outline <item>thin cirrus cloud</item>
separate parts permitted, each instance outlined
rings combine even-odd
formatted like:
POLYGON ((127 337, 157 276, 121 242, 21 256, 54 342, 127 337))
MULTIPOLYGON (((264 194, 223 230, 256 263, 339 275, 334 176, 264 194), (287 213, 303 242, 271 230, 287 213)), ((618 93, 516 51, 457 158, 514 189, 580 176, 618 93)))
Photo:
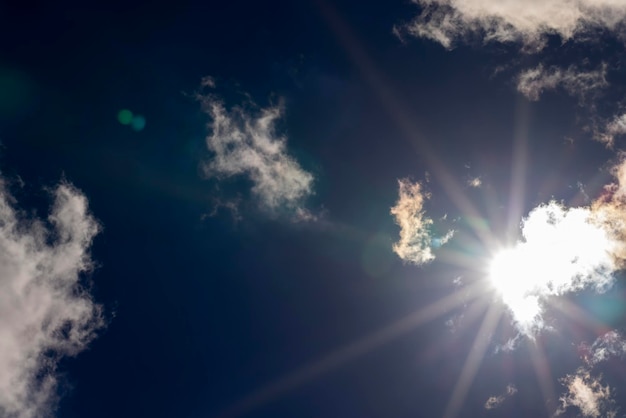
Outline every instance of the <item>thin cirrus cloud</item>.
MULTIPOLYGON (((271 213, 275 213, 281 210, 289 210, 297 220, 311 220, 315 218, 303 205, 304 200, 313 194, 314 176, 302 168, 296 159, 287 152, 287 137, 277 134, 275 124, 283 115, 283 109, 281 105, 258 108, 252 104, 248 107, 238 106, 228 109, 222 100, 211 94, 199 95, 203 107, 211 119, 209 126, 210 132, 206 139, 207 148, 212 154, 212 158, 203 165, 204 174, 220 179, 240 176, 247 177, 252 183, 251 192, 258 200, 262 208, 271 213)), ((214 88, 216 83, 210 77, 202 80, 203 87, 214 88)))
POLYGON ((513 321, 521 333, 531 337, 547 326, 544 317, 549 298, 587 289, 600 293, 604 292, 612 286, 615 272, 624 268, 626 257, 626 160, 612 168, 615 181, 604 188, 604 194, 589 205, 580 207, 569 207, 554 201, 535 207, 522 222, 521 228, 522 238, 515 246, 502 251, 494 258, 490 273, 492 282, 502 281, 501 285, 496 284, 502 300, 511 312, 513 321))
POLYGON ((56 402, 58 381, 55 373, 58 362, 62 357, 75 355, 85 349, 103 323, 101 306, 95 303, 80 282, 81 273, 91 270, 92 264, 88 251, 94 237, 101 228, 89 213, 86 197, 68 183, 61 183, 53 192, 54 202, 46 223, 36 219, 26 219, 23 212, 14 207, 14 200, 5 189, 4 185, 0 185, 0 314, 0 416, 18 418, 46 417, 50 415, 56 402))
POLYGON ((520 73, 517 80, 517 90, 531 100, 537 101, 545 91, 561 88, 572 96, 578 97, 582 103, 589 94, 597 90, 608 86, 606 78, 606 64, 601 65, 597 70, 585 71, 573 66, 564 69, 553 66, 547 68, 540 64, 534 68, 525 70, 520 73))
POLYGON ((497 1, 489 0, 411 0, 421 8, 420 14, 407 24, 396 29, 396 33, 403 33, 436 41, 449 50, 458 42, 478 38, 485 42, 493 41, 502 42, 517 42, 523 44, 528 51, 542 50, 548 35, 559 35, 563 41, 575 39, 597 29, 614 31, 621 27, 626 16, 626 4, 620 0, 528 0, 524 1, 510 0, 497 1))
POLYGON ((423 192, 421 184, 417 182, 413 183, 409 180, 403 179, 398 181, 399 189, 399 199, 391 209, 391 213, 400 228, 400 240, 393 245, 393 251, 404 261, 419 265, 427 263, 435 259, 433 248, 444 244, 454 235, 452 230, 442 237, 434 237, 431 231, 433 223, 432 219, 426 216, 424 209, 424 201, 428 198, 428 194, 423 192))

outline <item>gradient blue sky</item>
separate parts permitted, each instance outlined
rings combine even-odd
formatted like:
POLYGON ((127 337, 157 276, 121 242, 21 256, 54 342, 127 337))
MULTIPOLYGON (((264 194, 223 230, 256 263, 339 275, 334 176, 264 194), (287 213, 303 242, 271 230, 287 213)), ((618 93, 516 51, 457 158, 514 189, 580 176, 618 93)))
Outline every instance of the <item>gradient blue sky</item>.
POLYGON ((624 416, 626 364, 623 220, 626 216, 625 112, 626 5, 617 0, 492 1, 488 0, 198 2, 183 0, 175 2, 29 3, 10 2, 0 5, 0 174, 0 339, 0 391, 0 418, 152 417, 455 417, 624 416), (489 279, 490 260, 503 248, 531 248, 504 276, 521 284, 552 271, 544 286, 515 288, 540 301, 541 314, 522 324, 489 279), (601 245, 578 233, 579 224, 563 221, 576 212, 595 219, 594 230, 607 239, 601 245), (537 225, 554 225, 554 240, 529 232, 537 225), (142 119, 126 126, 117 117, 124 108, 142 119))

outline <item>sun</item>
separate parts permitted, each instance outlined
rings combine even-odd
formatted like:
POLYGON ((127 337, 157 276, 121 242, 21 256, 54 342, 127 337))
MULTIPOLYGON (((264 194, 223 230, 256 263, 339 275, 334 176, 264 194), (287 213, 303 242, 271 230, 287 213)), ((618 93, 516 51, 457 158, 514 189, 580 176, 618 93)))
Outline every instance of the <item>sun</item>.
POLYGON ((541 327, 542 312, 551 298, 592 286, 600 291, 611 283, 611 276, 605 272, 616 270, 611 256, 613 245, 609 235, 592 217, 588 208, 573 208, 567 209, 555 202, 534 209, 523 222, 522 231, 522 239, 510 247, 496 250, 488 263, 487 274, 490 285, 497 293, 510 311, 515 322, 525 331, 531 331, 537 327, 541 327))
POLYGON ((510 310, 515 321, 522 326, 531 325, 541 312, 540 300, 536 293, 538 282, 538 277, 533 265, 533 261, 529 259, 528 249, 523 246, 517 246, 512 248, 504 249, 495 254, 489 265, 488 274, 489 282, 510 310))

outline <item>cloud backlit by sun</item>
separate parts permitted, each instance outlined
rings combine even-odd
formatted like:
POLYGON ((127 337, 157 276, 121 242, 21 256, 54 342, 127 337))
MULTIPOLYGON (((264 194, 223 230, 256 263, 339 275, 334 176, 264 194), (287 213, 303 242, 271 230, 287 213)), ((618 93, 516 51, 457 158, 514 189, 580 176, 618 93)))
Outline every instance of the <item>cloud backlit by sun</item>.
POLYGON ((391 208, 391 213, 400 227, 400 240, 393 245, 393 251, 404 260, 417 265, 424 264, 434 260, 433 248, 442 246, 454 235, 452 230, 442 237, 434 237, 431 232, 433 220, 424 213, 424 201, 428 198, 428 194, 424 193, 420 182, 412 183, 409 179, 398 180, 399 190, 399 198, 395 206, 391 208))
POLYGON ((488 274, 490 282, 511 312, 513 320, 520 331, 527 335, 532 335, 540 329, 545 327, 544 314, 549 298, 587 289, 599 292, 605 292, 613 283, 613 273, 623 267, 626 232, 626 212, 624 188, 625 184, 626 163, 622 163, 613 170, 618 183, 605 187, 606 194, 589 206, 571 208, 554 201, 538 206, 521 222, 521 239, 514 246, 498 251, 491 261, 488 274))

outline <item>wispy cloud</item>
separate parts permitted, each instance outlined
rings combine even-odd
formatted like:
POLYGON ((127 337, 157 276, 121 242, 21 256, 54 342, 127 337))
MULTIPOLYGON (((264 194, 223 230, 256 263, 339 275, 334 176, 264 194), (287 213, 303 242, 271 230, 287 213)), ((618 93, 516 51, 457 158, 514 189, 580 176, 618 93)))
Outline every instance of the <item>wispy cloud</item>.
POLYGON ((562 88, 569 94, 578 98, 582 103, 590 93, 597 90, 608 86, 606 79, 606 64, 596 70, 588 71, 582 70, 573 65, 565 69, 553 66, 546 68, 541 64, 532 69, 528 69, 520 73, 517 80, 517 90, 531 100, 538 100, 544 91, 562 88))
POLYGON ((522 333, 530 336, 545 326, 543 316, 548 298, 586 289, 604 293, 614 282, 613 272, 623 268, 626 254, 626 162, 621 162, 613 170, 616 182, 605 186, 605 194, 588 206, 569 208, 562 204, 554 201, 538 206, 523 220, 521 228, 522 238, 514 247, 503 250, 494 258, 490 273, 490 279, 511 311, 516 325, 522 333))
POLYGON ((468 186, 475 188, 478 188, 482 186, 482 179, 479 177, 473 177, 467 181, 468 186))
POLYGON ((54 202, 47 221, 26 219, 23 212, 15 208, 15 201, 0 184, 0 416, 15 418, 48 417, 55 404, 57 381, 55 370, 60 357, 78 355, 94 337, 96 330, 102 326, 101 307, 94 302, 88 292, 80 285, 80 275, 93 267, 88 253, 93 237, 99 232, 99 226, 89 213, 85 196, 69 184, 63 182, 54 191, 54 202))
POLYGON ((559 415, 565 412, 567 408, 574 407, 578 408, 584 417, 598 418, 599 417, 614 418, 617 412, 612 397, 612 390, 609 385, 603 385, 600 378, 591 376, 588 370, 582 368, 572 375, 567 375, 560 380, 567 390, 565 394, 560 397, 561 407, 557 410, 556 415, 559 415))
POLYGON ((400 227, 400 240, 393 245, 393 250, 399 257, 408 262, 418 265, 427 263, 435 259, 433 252, 433 247, 438 247, 446 243, 453 235, 452 230, 442 237, 433 237, 431 233, 432 219, 426 216, 423 208, 424 202, 429 196, 422 191, 421 183, 412 183, 409 179, 398 180, 399 188, 399 199, 391 209, 391 213, 400 227))
POLYGON ((609 147, 613 146, 616 137, 626 134, 626 114, 622 114, 614 117, 606 123, 604 127, 596 132, 594 136, 596 140, 600 141, 609 147))
POLYGON ((500 395, 496 396, 492 396, 488 398, 484 405, 484 408, 489 410, 494 409, 498 407, 509 397, 517 393, 517 389, 514 385, 510 384, 506 388, 505 392, 500 395))
POLYGON ((585 417, 616 417, 617 411, 613 397, 613 389, 608 385, 602 385, 602 376, 597 377, 592 375, 592 368, 612 357, 622 357, 626 352, 626 340, 617 330, 612 330, 597 338, 590 346, 583 344, 579 347, 583 353, 584 367, 580 367, 574 374, 569 374, 560 380, 567 390, 560 398, 561 405, 555 415, 559 415, 565 412, 568 407, 577 407, 585 417))
POLYGON ((592 366, 605 361, 612 357, 623 357, 626 353, 626 340, 617 330, 612 330, 597 338, 590 346, 583 344, 580 347, 584 353, 583 358, 588 365, 592 366))
POLYGON ((480 39, 484 42, 520 42, 528 51, 542 49, 548 35, 558 35, 564 41, 586 36, 593 30, 599 29, 613 31, 621 27, 626 16, 626 4, 618 0, 536 0, 514 1, 472 0, 413 0, 421 9, 420 14, 410 22, 395 31, 433 40, 450 49, 458 42, 473 39, 480 39))
MULTIPOLYGON (((287 138, 278 134, 275 127, 276 123, 283 115, 282 104, 265 108, 257 108, 253 103, 246 106, 236 106, 228 109, 222 100, 212 94, 201 94, 200 98, 205 110, 211 118, 209 125, 210 133, 206 139, 207 146, 213 157, 203 165, 204 173, 209 177, 224 178, 236 176, 246 176, 252 183, 252 192, 258 199, 262 207, 273 214, 282 209, 291 211, 293 216, 302 220, 312 219, 313 215, 303 206, 303 201, 313 193, 313 175, 303 169, 300 165, 287 151, 287 138)), ((203 87, 210 88, 215 86, 214 80, 206 77, 202 82, 203 87)))

